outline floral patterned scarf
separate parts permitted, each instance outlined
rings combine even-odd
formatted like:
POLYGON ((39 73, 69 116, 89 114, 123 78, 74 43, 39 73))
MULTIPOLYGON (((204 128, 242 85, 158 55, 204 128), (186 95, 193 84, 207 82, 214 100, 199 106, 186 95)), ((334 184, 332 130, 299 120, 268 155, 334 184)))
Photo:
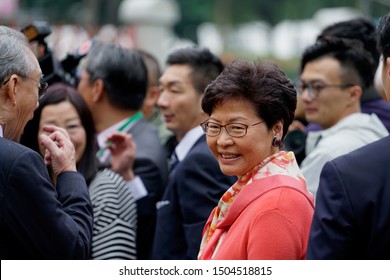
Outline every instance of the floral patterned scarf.
MULTIPOLYGON (((281 174, 293 177, 301 181, 304 180, 303 176, 298 166, 293 153, 291 152, 281 151, 268 157, 247 173, 239 178, 237 182, 230 187, 225 193, 220 200, 217 207, 215 208, 211 223, 204 229, 198 257, 200 259, 208 243, 215 232, 218 223, 224 219, 233 201, 244 187, 250 184, 254 180, 274 175, 281 174)), ((219 238, 217 244, 214 245, 213 252, 213 256, 217 251, 220 244, 221 244, 226 232, 224 232, 219 238)))

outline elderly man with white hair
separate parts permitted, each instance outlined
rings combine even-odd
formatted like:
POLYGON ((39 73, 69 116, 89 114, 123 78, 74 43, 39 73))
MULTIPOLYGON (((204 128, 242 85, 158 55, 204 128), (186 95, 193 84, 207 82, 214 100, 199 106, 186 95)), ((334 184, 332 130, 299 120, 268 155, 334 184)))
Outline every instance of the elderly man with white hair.
POLYGON ((46 90, 48 84, 40 82, 42 73, 37 59, 29 48, 27 41, 20 32, 4 26, 0 26, 0 179, 0 259, 84 259, 89 258, 92 234, 93 214, 86 184, 81 174, 76 172, 75 155, 74 148, 65 130, 54 126, 44 127, 45 134, 41 135, 39 140, 46 150, 44 159, 37 153, 17 143, 22 135, 25 125, 33 116, 34 111, 38 106, 38 99, 46 90), (49 164, 54 173, 58 176, 55 187, 51 181, 45 163, 49 164))

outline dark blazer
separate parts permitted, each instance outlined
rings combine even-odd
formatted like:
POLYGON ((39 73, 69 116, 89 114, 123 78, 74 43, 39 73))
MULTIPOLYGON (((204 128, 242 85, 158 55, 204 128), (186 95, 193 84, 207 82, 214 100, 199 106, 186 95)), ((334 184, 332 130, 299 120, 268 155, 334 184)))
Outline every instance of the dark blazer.
POLYGON ((342 156, 327 163, 323 169, 317 194, 316 205, 309 241, 307 255, 307 259, 390 259, 390 136, 367 145, 346 155, 342 156))
POLYGON ((137 224, 137 259, 149 259, 151 252, 156 220, 156 203, 160 200, 164 190, 168 174, 166 151, 160 143, 158 136, 158 132, 156 127, 148 122, 142 117, 126 132, 131 134, 134 141, 137 147, 134 165, 134 171, 135 175, 139 176, 148 192, 147 196, 137 200, 138 223, 137 224))
POLYGON ((196 259, 198 254, 204 226, 213 208, 217 205, 220 198, 226 191, 238 178, 223 175, 217 162, 211 153, 207 145, 205 136, 202 136, 194 145, 185 158, 176 167, 169 177, 167 187, 162 199, 158 204, 157 209, 157 222, 152 255, 152 259, 172 259, 176 260, 185 259, 196 259))
POLYGON ((16 143, 0 137, 0 259, 89 259, 90 246, 92 239, 93 213, 87 187, 83 176, 76 172, 65 172, 58 176, 55 190, 52 185, 45 165, 40 155, 28 148, 16 143))

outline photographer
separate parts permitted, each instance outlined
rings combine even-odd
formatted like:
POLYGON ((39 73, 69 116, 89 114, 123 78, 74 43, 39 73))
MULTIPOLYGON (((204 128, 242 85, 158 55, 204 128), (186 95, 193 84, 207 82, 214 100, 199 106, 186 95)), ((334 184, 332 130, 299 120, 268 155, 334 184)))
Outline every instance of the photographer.
POLYGON ((53 51, 49 47, 45 39, 51 34, 51 29, 47 22, 41 21, 35 21, 30 24, 22 28, 21 32, 26 36, 30 44, 30 48, 34 53, 38 59, 39 64, 42 70, 44 76, 42 80, 50 85, 59 82, 67 83, 73 86, 77 86, 77 75, 76 71, 80 61, 88 52, 94 41, 87 41, 74 53, 68 54, 64 60, 60 61, 55 56, 53 51))

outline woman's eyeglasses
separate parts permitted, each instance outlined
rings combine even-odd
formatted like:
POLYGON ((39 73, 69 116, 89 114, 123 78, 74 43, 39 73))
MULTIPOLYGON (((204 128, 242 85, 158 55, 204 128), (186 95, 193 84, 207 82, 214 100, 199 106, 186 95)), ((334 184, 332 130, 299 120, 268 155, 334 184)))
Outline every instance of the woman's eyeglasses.
POLYGON ((248 127, 254 126, 263 123, 264 121, 259 122, 252 125, 248 125, 239 123, 229 123, 225 125, 221 125, 217 123, 207 120, 199 125, 202 127, 202 128, 206 135, 214 137, 219 135, 221 132, 222 128, 225 128, 226 132, 232 137, 238 138, 243 137, 247 134, 247 131, 248 127))

